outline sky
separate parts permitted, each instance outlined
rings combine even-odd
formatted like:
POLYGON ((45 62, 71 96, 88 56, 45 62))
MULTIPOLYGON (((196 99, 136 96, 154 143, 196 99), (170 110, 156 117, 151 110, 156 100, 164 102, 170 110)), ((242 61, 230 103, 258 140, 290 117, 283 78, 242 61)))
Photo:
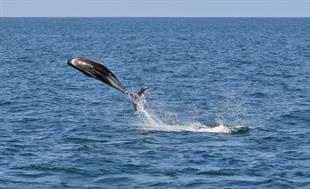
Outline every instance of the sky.
POLYGON ((310 0, 0 0, 0 17, 310 17, 310 0))

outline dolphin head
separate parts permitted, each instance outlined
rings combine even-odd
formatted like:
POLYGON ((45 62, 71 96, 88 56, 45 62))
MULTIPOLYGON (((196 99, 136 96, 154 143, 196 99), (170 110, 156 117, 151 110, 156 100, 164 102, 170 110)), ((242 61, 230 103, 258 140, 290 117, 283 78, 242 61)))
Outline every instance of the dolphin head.
POLYGON ((93 68, 92 64, 87 61, 84 60, 84 58, 72 58, 70 59, 69 59, 65 62, 69 65, 73 67, 78 69, 83 72, 83 70, 89 70, 92 66, 93 68))
POLYGON ((66 63, 71 66, 75 68, 80 71, 86 75, 90 77, 92 77, 97 78, 95 77, 94 76, 94 71, 92 70, 92 66, 93 67, 91 63, 84 61, 84 59, 82 58, 71 58, 67 60, 66 63))
POLYGON ((71 58, 67 60, 66 63, 71 66, 76 67, 77 63, 77 58, 71 58))

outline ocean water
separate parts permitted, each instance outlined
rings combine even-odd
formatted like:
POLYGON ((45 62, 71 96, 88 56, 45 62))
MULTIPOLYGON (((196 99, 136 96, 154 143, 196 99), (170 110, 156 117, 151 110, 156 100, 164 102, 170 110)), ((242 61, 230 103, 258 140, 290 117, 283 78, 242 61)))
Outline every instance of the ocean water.
POLYGON ((310 18, 259 19, 255 18, 0 18, 0 177, 0 188, 209 188, 310 188, 310 18), (145 95, 140 113, 135 113, 128 97, 97 80, 89 78, 65 64, 66 59, 78 56, 84 56, 101 62, 115 73, 124 86, 133 91, 145 85, 150 88, 145 95))

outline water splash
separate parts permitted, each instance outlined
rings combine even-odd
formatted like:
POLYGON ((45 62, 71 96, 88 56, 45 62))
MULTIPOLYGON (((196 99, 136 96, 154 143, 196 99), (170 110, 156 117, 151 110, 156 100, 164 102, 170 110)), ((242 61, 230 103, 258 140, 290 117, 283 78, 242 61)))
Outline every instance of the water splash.
POLYGON ((174 132, 194 132, 221 133, 228 133, 241 134, 249 131, 249 127, 239 126, 241 125, 233 126, 227 126, 222 123, 218 125, 214 126, 210 126, 203 124, 199 122, 186 123, 176 124, 169 124, 164 121, 158 117, 155 113, 151 111, 146 107, 147 103, 145 99, 146 98, 141 98, 141 99, 137 105, 137 115, 142 119, 143 123, 139 125, 139 129, 147 131, 153 131, 174 132))

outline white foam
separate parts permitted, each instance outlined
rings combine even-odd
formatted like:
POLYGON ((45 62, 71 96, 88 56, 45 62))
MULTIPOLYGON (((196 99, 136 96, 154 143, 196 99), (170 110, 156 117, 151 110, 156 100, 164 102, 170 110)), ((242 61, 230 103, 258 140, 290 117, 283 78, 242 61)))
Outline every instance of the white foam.
POLYGON ((203 124, 199 122, 190 123, 174 124, 168 124, 161 120, 156 114, 149 111, 145 107, 146 102, 143 98, 138 105, 137 112, 139 116, 143 121, 143 123, 138 125, 138 129, 148 131, 153 131, 174 132, 194 132, 221 133, 231 133, 236 129, 241 128, 241 126, 230 127, 223 125, 225 124, 220 124, 216 126, 210 126, 203 124))
POLYGON ((232 131, 231 129, 226 126, 222 125, 214 126, 216 127, 211 127, 206 125, 202 125, 199 123, 198 125, 194 123, 190 123, 192 124, 184 125, 154 125, 156 126, 152 125, 153 126, 147 125, 141 126, 140 129, 148 131, 157 131, 176 132, 199 132, 218 133, 231 133, 232 131))

